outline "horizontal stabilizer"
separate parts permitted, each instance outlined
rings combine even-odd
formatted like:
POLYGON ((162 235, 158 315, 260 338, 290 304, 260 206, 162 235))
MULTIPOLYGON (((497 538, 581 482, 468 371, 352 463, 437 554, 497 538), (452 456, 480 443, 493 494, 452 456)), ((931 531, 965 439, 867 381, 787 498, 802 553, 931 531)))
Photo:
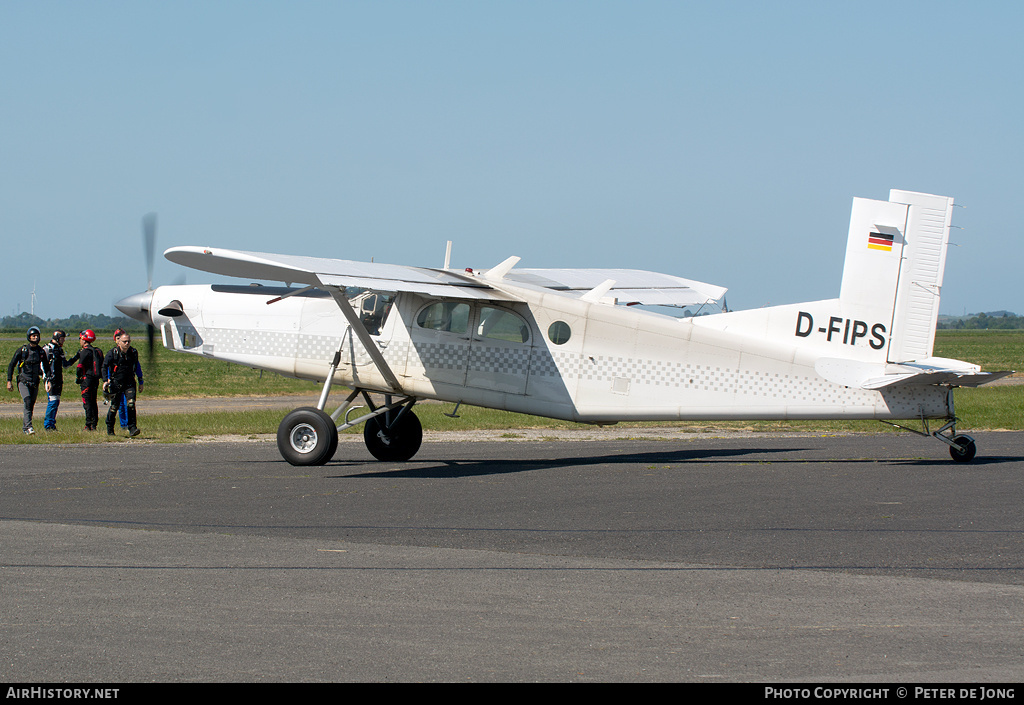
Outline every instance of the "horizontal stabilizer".
POLYGON ((928 358, 922 361, 897 364, 886 364, 835 358, 821 358, 815 364, 816 373, 832 383, 854 388, 877 390, 889 387, 913 385, 947 385, 957 387, 977 387, 1011 375, 1014 371, 982 372, 978 366, 956 360, 941 358, 928 358))

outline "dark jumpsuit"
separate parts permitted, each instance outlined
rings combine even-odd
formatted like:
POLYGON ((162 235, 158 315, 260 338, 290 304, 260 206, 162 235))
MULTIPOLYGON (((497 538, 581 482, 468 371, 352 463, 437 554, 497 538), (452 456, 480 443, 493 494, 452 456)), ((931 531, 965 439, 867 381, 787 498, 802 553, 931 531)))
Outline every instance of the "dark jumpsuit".
POLYGON ((130 432, 136 431, 136 378, 137 370, 141 372, 138 356, 138 351, 133 347, 129 346, 127 350, 123 352, 116 346, 105 355, 101 372, 101 378, 110 380, 109 389, 111 399, 110 406, 106 419, 108 433, 113 433, 114 423, 117 417, 117 410, 124 400, 127 413, 127 425, 130 432))
POLYGON ((32 428, 32 421, 34 405, 37 397, 41 370, 45 373, 44 379, 49 379, 51 372, 49 361, 42 347, 38 345, 27 344, 21 347, 16 351, 9 364, 7 371, 7 380, 11 383, 16 366, 18 370, 17 381, 18 388, 24 402, 23 430, 27 432, 32 428))
POLYGON ((93 430, 97 428, 98 418, 97 392, 101 378, 100 374, 102 366, 103 354, 101 350, 92 346, 88 346, 81 349, 76 356, 78 358, 76 378, 81 388, 83 408, 85 412, 86 430, 93 430))

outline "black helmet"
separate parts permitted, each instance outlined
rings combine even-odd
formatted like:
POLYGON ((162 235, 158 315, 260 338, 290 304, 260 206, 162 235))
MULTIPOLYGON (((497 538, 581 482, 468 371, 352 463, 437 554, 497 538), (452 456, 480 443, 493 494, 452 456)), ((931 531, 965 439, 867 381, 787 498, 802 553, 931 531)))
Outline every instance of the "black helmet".
POLYGON ((52 339, 52 340, 56 340, 61 337, 65 337, 66 339, 66 332, 60 329, 56 329, 53 334, 52 339))
POLYGON ((37 336, 41 337, 41 333, 39 327, 33 326, 28 329, 26 336, 26 340, 30 340, 33 333, 37 336))

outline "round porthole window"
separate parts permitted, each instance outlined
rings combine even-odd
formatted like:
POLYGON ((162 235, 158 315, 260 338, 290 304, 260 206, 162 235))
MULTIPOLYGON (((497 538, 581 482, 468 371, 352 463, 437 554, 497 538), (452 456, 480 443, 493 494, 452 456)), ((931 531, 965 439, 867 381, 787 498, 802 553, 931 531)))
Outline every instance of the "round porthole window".
POLYGON ((559 345, 566 343, 571 338, 571 330, 568 324, 562 321, 555 321, 548 327, 548 336, 552 343, 559 345))

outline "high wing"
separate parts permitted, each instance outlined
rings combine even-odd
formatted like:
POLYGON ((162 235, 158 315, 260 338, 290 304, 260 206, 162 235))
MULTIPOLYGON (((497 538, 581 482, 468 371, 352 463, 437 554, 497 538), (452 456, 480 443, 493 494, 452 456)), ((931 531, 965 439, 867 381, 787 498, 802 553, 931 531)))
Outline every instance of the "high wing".
POLYGON ((670 275, 647 271, 626 269, 516 269, 504 276, 507 281, 534 285, 558 291, 585 294, 609 280, 614 281, 607 294, 616 297, 619 303, 673 306, 679 307, 704 304, 722 299, 726 292, 726 288, 670 275))
POLYGON ((597 290, 603 295, 615 297, 619 303, 680 306, 699 305, 720 299, 726 293, 726 288, 660 273, 622 269, 512 269, 518 258, 510 258, 491 270, 483 270, 477 275, 457 271, 303 256, 262 253, 191 246, 169 248, 164 254, 169 261, 195 269, 228 276, 297 283, 319 287, 355 287, 380 291, 405 291, 440 297, 513 301, 517 297, 501 289, 499 283, 545 288, 575 296, 584 296, 597 290))
POLYGON ((318 287, 353 287, 382 291, 408 291, 432 296, 498 300, 514 300, 509 296, 494 290, 486 284, 457 274, 424 268, 314 257, 250 252, 216 248, 182 246, 168 249, 164 254, 169 261, 195 269, 228 276, 297 283, 318 287))

